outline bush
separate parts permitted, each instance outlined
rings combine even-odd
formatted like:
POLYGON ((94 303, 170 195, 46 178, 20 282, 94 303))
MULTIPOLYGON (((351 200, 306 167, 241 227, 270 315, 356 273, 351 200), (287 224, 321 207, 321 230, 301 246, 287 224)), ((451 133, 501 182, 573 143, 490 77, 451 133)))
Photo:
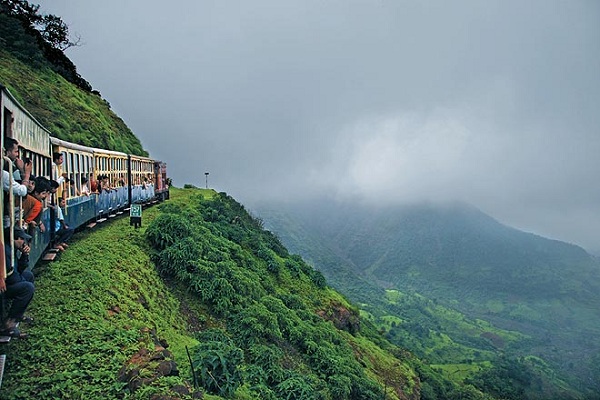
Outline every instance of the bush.
POLYGON ((237 348, 231 340, 220 331, 216 329, 210 329, 199 336, 201 343, 193 349, 193 353, 192 362, 195 370, 199 371, 201 384, 207 392, 225 397, 232 397, 236 390, 243 382, 241 373, 238 367, 243 361, 243 353, 241 349, 237 348))
POLYGON ((191 236, 193 231, 191 224, 184 218, 175 214, 161 214, 151 223, 147 229, 146 236, 153 247, 158 250, 162 250, 170 246, 184 238, 191 236))
POLYGON ((185 238, 160 252, 158 256, 157 261, 159 268, 171 275, 178 276, 185 276, 185 273, 195 272, 197 268, 197 261, 200 255, 198 250, 194 242, 191 238, 185 238))

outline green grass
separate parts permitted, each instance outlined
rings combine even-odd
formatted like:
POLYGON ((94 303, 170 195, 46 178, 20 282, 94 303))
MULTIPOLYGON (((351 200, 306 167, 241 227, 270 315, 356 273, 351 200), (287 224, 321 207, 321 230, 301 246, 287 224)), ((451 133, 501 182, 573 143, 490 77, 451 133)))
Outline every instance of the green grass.
MULTIPOLYGON (((36 266, 36 294, 28 312, 36 319, 32 327, 24 327, 31 336, 28 341, 13 341, 8 348, 8 362, 1 393, 3 399, 56 398, 106 399, 130 397, 124 389, 126 384, 116 380, 118 372, 129 358, 142 347, 154 348, 150 332, 155 331, 159 337, 166 339, 183 376, 188 376, 189 365, 186 361, 185 346, 192 346, 197 343, 191 334, 187 333, 187 323, 179 312, 181 304, 157 274, 148 256, 144 235, 144 228, 137 230, 130 226, 126 217, 77 234, 73 243, 57 262, 36 266)), ((144 210, 144 227, 157 215, 157 208, 144 210)), ((145 391, 158 390, 162 383, 156 382, 157 388, 145 391)), ((183 380, 170 378, 171 383, 183 380)))

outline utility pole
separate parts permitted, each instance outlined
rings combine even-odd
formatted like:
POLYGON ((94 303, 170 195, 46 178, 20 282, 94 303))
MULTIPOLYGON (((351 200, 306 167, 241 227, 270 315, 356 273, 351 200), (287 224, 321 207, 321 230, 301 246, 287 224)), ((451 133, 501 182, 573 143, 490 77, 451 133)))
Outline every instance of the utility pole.
POLYGON ((208 189, 208 178, 209 172, 205 172, 205 179, 206 189, 208 189))

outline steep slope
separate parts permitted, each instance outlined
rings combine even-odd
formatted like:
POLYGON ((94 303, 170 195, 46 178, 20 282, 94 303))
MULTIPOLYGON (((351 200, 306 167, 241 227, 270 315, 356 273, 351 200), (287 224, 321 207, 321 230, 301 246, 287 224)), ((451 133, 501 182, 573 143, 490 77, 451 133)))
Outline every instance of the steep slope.
MULTIPOLYGON (((595 367, 600 348, 600 320, 596 311, 600 305, 600 269, 597 261, 579 247, 525 233, 503 225, 472 207, 463 204, 437 205, 426 204, 386 209, 369 209, 347 204, 343 205, 321 202, 308 205, 297 204, 288 208, 278 208, 276 213, 270 212, 274 207, 257 207, 258 213, 289 248, 314 261, 331 282, 340 282, 336 287, 353 299, 377 308, 380 315, 388 314, 405 321, 408 313, 401 307, 393 307, 372 289, 373 283, 381 288, 406 294, 420 293, 441 306, 465 313, 473 322, 477 319, 488 321, 500 328, 521 332, 525 336, 513 343, 503 340, 502 351, 509 351, 514 356, 540 356, 582 393, 597 392, 598 371, 595 367), (357 277, 349 287, 346 279, 336 280, 337 273, 344 268, 344 278, 351 273, 357 277), (361 294, 361 282, 371 282, 361 294)), ((461 341, 459 325, 452 331, 445 322, 440 324, 439 313, 431 317, 432 307, 426 307, 428 311, 412 317, 422 329, 413 332, 418 336, 437 326, 456 341, 461 341)), ((411 325, 399 323, 389 328, 389 337, 423 356, 419 351, 420 343, 405 336, 411 325)), ((403 307, 420 303, 401 296, 403 307)), ((461 342, 474 344, 466 331, 461 342)), ((456 361, 455 357, 445 354, 445 363, 456 361)))
POLYGON ((55 137, 88 146, 108 149, 146 156, 148 155, 137 138, 122 120, 110 109, 110 105, 100 97, 99 93, 83 90, 68 81, 56 71, 46 58, 35 37, 26 31, 18 20, 0 12, 0 84, 6 86, 22 105, 55 137))
POLYGON ((237 203, 227 195, 205 190, 174 190, 169 203, 143 211, 144 227, 136 231, 124 218, 90 232, 81 233, 60 261, 36 267, 37 289, 30 311, 36 322, 26 330, 32 335, 28 341, 10 343, 9 362, 2 389, 2 397, 7 399, 28 398, 189 398, 192 392, 205 392, 205 398, 268 399, 418 399, 424 389, 443 398, 487 399, 470 386, 450 385, 408 353, 390 344, 358 316, 356 308, 327 286, 319 274, 287 250, 237 203), (187 350, 192 359, 200 388, 194 390, 187 350), (155 249, 151 250, 146 237, 155 249))

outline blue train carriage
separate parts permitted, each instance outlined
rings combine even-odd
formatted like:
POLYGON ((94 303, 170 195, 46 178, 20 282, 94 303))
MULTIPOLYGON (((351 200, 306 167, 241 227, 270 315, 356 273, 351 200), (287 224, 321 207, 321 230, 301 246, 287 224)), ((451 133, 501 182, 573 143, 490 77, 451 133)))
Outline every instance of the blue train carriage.
POLYGON ((129 190, 131 180, 129 176, 129 156, 125 153, 115 151, 93 148, 94 158, 94 168, 95 178, 98 182, 98 200, 96 206, 96 212, 98 221, 103 221, 107 218, 110 218, 122 213, 131 204, 129 190))
POLYGON ((163 201, 169 199, 169 191, 170 181, 167 176, 167 164, 161 161, 154 161, 154 165, 155 183, 154 181, 155 195, 157 200, 162 202, 163 201))
POLYGON ((90 180, 95 176, 94 149, 92 148, 72 143, 51 137, 52 154, 62 154, 64 160, 62 165, 58 167, 59 174, 66 173, 67 178, 57 191, 56 202, 61 197, 66 198, 66 206, 63 213, 66 224, 73 228, 77 228, 96 218, 97 212, 98 195, 94 193, 90 193, 90 180))
MULTIPOLYGON (((50 132, 39 123, 14 97, 5 86, 0 85, 0 124, 2 143, 2 149, 4 149, 4 139, 8 137, 15 139, 19 142, 21 159, 30 159, 32 163, 32 175, 50 177, 51 161, 50 132)), ((50 242, 50 209, 45 207, 42 211, 42 220, 47 229, 42 233, 38 228, 26 227, 20 218, 14 221, 15 225, 25 226, 33 237, 31 242, 30 265, 35 265, 50 242)), ((13 204, 6 204, 8 215, 15 214, 19 217, 21 213, 14 207, 20 207, 21 198, 15 196, 13 204)), ((10 196, 3 198, 2 208, 5 209, 5 202, 10 203, 10 196)), ((5 241, 11 238, 4 238, 5 241)))
POLYGON ((155 161, 147 157, 133 155, 129 155, 129 174, 130 204, 148 204, 155 200, 155 182, 156 178, 155 173, 155 161))

